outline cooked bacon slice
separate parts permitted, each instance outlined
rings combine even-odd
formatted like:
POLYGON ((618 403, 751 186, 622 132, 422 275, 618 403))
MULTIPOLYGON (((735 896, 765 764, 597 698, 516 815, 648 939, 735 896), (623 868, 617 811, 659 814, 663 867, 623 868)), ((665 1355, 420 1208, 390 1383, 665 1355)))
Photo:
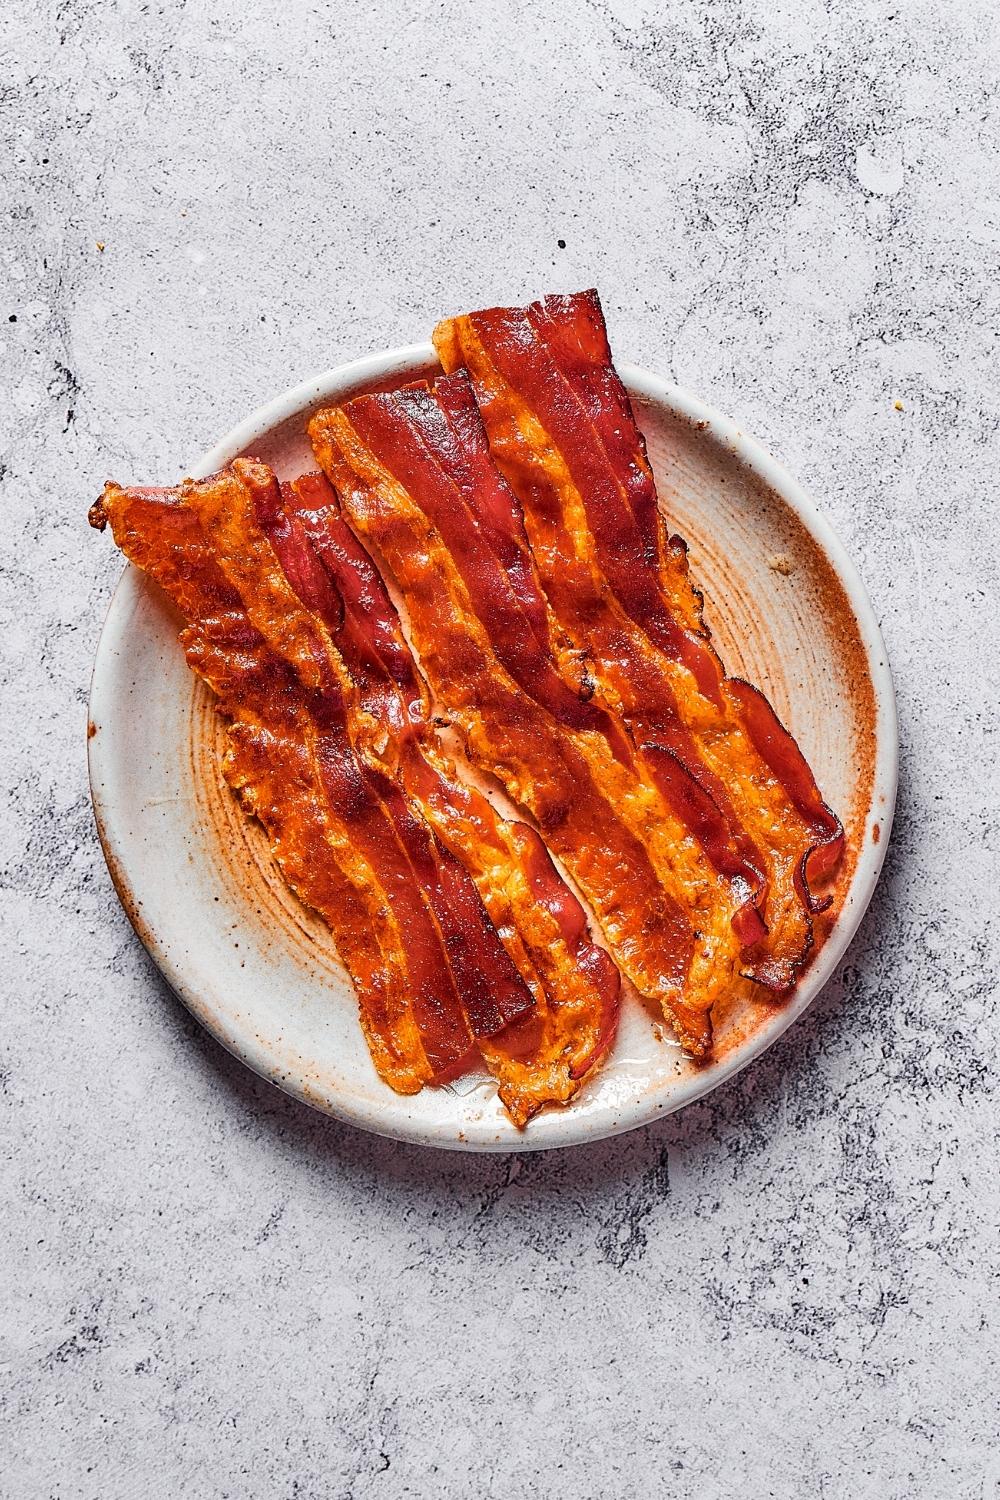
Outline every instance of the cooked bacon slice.
MULTIPOLYGON (((348 744, 357 737, 351 719, 352 682, 330 638, 327 621, 339 620, 342 609, 298 519, 283 512, 279 484, 267 466, 238 459, 227 482, 193 487, 184 497, 197 514, 223 571, 240 593, 249 618, 275 652, 290 664, 305 689, 319 693, 313 712, 330 718, 348 744)), ((470 876, 450 852, 442 848, 393 782, 378 766, 361 758, 354 743, 349 757, 337 755, 338 774, 343 760, 358 767, 360 782, 393 823, 412 877, 425 896, 444 937, 448 959, 476 1038, 492 1036, 533 1009, 532 999, 488 919, 470 876)), ((356 797, 355 787, 344 784, 345 796, 356 797)))
POLYGON ((460 780, 430 727, 428 701, 385 586, 373 562, 342 517, 333 491, 322 475, 308 475, 282 488, 285 511, 296 513, 346 606, 341 621, 331 620, 333 636, 378 739, 369 749, 398 777, 442 840, 472 872, 488 911, 523 973, 534 975, 538 1024, 536 1045, 522 1057, 482 1050, 514 1119, 526 1118, 544 1102, 568 1099, 609 1048, 617 1026, 620 984, 617 970, 605 952, 591 941, 582 907, 558 875, 538 835, 524 824, 502 819, 486 797, 460 780), (380 726, 392 724, 394 733, 386 739, 380 726))
POLYGON ((475 1047, 436 928, 406 862, 389 819, 365 787, 361 767, 329 709, 314 692, 303 691, 290 667, 273 651, 247 616, 240 596, 214 558, 192 502, 234 482, 227 474, 197 485, 187 484, 179 491, 124 490, 109 484, 90 517, 96 526, 109 523, 124 554, 158 581, 187 619, 183 641, 191 664, 220 697, 220 710, 233 721, 232 748, 224 773, 269 832, 275 856, 290 885, 326 919, 358 991, 362 1024, 380 1074, 399 1092, 415 1092, 424 1082, 441 1082, 466 1070, 475 1060, 475 1047))
POLYGON ((549 613, 523 533, 516 530, 517 505, 492 463, 469 381, 462 376, 393 393, 365 396, 316 415, 310 427, 314 448, 351 521, 384 560, 406 599, 413 640, 438 701, 454 716, 473 763, 497 775, 512 797, 533 813, 548 844, 570 869, 601 922, 617 960, 641 993, 660 1003, 693 1054, 705 1057, 711 1046, 711 1007, 729 989, 739 946, 730 921, 744 898, 718 877, 687 827, 637 764, 628 738, 605 708, 592 704, 580 667, 551 636, 549 613))
MULTIPOLYGON (((552 612, 571 642, 587 656, 595 677, 595 701, 620 715, 665 796, 718 871, 746 895, 733 920, 744 947, 743 971, 779 991, 790 988, 812 942, 811 912, 824 904, 812 890, 835 869, 843 847, 842 826, 823 801, 802 754, 760 692, 726 676, 702 620, 700 597, 688 577, 686 547, 667 532, 658 507, 653 477, 626 391, 613 367, 597 293, 548 298, 525 309, 497 308, 447 320, 435 330, 435 343, 445 369, 470 372, 495 460, 522 504, 527 535, 552 612)), ((510 529, 520 535, 521 516, 513 515, 510 529)))
MULTIPOLYGON (((220 708, 237 718, 231 730, 239 758, 230 757, 229 777, 269 828, 289 883, 327 918, 341 946, 337 900, 319 900, 318 879, 331 863, 329 844, 313 836, 278 842, 273 825, 301 802, 290 769, 319 766, 327 819, 342 822, 371 865, 359 878, 362 893, 386 889, 384 919, 361 924, 361 934, 384 933, 386 916, 398 938, 386 968, 400 1002, 412 977, 411 922, 421 931, 421 888, 441 929, 447 958, 479 1048, 516 1123, 522 1124, 544 1104, 568 1100, 611 1043, 617 1018, 618 975, 607 956, 589 941, 582 913, 529 829, 505 823, 487 801, 433 766, 419 735, 431 737, 421 687, 389 598, 371 561, 340 517, 332 493, 321 476, 308 476, 282 492, 264 466, 239 462, 231 474, 169 493, 107 490, 93 518, 98 525, 110 518, 127 553, 157 576, 194 625, 185 632, 189 661, 221 694, 220 708), (409 860, 406 900, 401 907, 399 884, 386 888, 387 854, 374 823, 366 843, 360 801, 369 816, 389 814, 390 828, 409 860), (269 717, 294 715, 285 737, 248 722, 247 701, 269 717), (330 721, 341 728, 333 775, 352 769, 358 786, 330 782, 330 721), (393 774, 404 760, 409 772, 406 798, 393 774), (360 745, 366 727, 382 758, 360 745), (434 805, 426 822, 412 809, 434 805)), ((385 1065, 385 1007, 373 1005, 366 966, 342 952, 356 981, 373 1056, 387 1080, 400 1087, 400 1069, 385 1065)), ((468 1029, 456 1064, 434 1069, 434 1081, 453 1075, 470 1061, 468 1029)))

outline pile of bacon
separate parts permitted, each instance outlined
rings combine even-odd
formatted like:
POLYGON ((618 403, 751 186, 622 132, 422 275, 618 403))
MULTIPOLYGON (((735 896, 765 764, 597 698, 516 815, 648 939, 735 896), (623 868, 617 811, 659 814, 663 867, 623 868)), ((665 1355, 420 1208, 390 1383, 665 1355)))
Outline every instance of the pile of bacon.
POLYGON ((214 691, 229 727, 224 776, 265 830, 288 885, 326 920, 357 991, 362 1026, 379 1075, 402 1094, 486 1067, 518 1126, 546 1105, 568 1102, 609 1051, 619 1018, 619 971, 663 1012, 692 1058, 711 1056, 713 1006, 745 975, 779 995, 789 992, 812 944, 812 917, 842 853, 843 833, 794 741, 756 688, 726 675, 708 637, 682 542, 665 529, 642 437, 610 355, 600 303, 594 291, 445 320, 433 337, 446 376, 319 411, 308 428, 322 472, 281 484, 264 464, 243 458, 212 478, 167 489, 106 487, 90 518, 171 597, 186 622, 181 638, 190 666, 214 691), (452 725, 471 765, 495 780, 532 822, 505 817, 454 761, 438 731, 452 725), (584 910, 547 851, 564 865, 598 921, 607 949, 591 940, 584 910), (399 590, 418 666, 373 556, 399 590))

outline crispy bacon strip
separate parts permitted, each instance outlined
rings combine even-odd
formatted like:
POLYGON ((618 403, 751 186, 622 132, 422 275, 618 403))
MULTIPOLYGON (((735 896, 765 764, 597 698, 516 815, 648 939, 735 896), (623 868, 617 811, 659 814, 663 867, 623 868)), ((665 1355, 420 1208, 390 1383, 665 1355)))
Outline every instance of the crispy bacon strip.
MULTIPOLYGON (((222 695, 222 710, 242 715, 230 730, 241 756, 230 777, 273 832, 289 794, 281 773, 290 760, 271 762, 277 740, 246 736, 247 699, 273 717, 304 698, 312 721, 346 716, 344 692, 360 686, 362 712, 348 715, 353 735, 368 714, 375 738, 385 747, 404 739, 411 801, 435 806, 431 837, 392 778, 390 762, 340 749, 379 797, 411 861, 409 898, 419 891, 415 870, 445 935, 445 948, 482 1055, 499 1082, 501 1097, 519 1125, 545 1104, 569 1099, 609 1046, 617 1021, 618 975, 607 956, 589 941, 581 908, 557 876, 535 834, 501 820, 489 803, 433 766, 416 730, 430 736, 420 684, 390 601, 371 561, 340 518, 332 493, 321 476, 309 476, 281 494, 264 466, 240 463, 233 474, 182 488, 183 504, 168 493, 108 490, 92 517, 98 525, 111 518, 129 556, 153 572, 196 626, 186 632, 189 660, 222 695), (265 666, 248 685, 248 652, 265 666), (210 615, 221 600, 229 634, 210 615), (534 992, 536 1014, 512 1026, 533 1004, 522 973, 534 992), (341 652, 351 675, 338 670, 341 652)), ((337 901, 319 901, 318 877, 331 863, 323 839, 301 840, 298 846, 287 838, 277 851, 292 886, 326 916, 341 944, 337 901)), ((362 965, 343 953, 358 985, 366 1031, 382 1074, 398 1088, 399 1077, 384 1065, 385 1008, 371 1006, 362 965)), ((364 847, 373 868, 361 877, 362 892, 384 880, 384 850, 377 844, 364 847)), ((408 923, 394 957, 411 960, 408 923)), ((308 736, 299 728, 298 758, 309 764, 308 736)), ((370 918, 360 936, 384 930, 370 918)), ((406 993, 405 968, 396 992, 406 993)), ((333 792, 334 813, 344 813, 333 792)))
POLYGON ((835 869, 843 847, 843 828, 822 799, 802 754, 758 690, 725 675, 702 620, 700 597, 689 580, 685 544, 669 536, 659 511, 653 477, 627 394, 614 369, 596 292, 548 298, 525 309, 496 308, 444 321, 435 331, 435 343, 446 370, 467 369, 473 381, 494 458, 523 505, 527 535, 549 603, 562 629, 593 665, 597 701, 622 717, 669 803, 697 839, 718 872, 746 895, 733 920, 744 947, 744 972, 779 991, 789 988, 812 943, 811 912, 824 905, 811 888, 835 869))
POLYGON ((502 819, 485 796, 460 780, 429 725, 429 705, 394 608, 374 563, 343 519, 333 491, 322 475, 309 475, 282 487, 285 512, 296 514, 345 605, 340 619, 326 618, 378 740, 369 748, 400 781, 443 841, 471 871, 490 915, 523 974, 532 975, 538 1010, 537 1042, 523 1057, 482 1050, 500 1085, 501 1096, 516 1120, 525 1119, 546 1102, 567 1100, 608 1050, 617 1026, 620 984, 618 972, 606 953, 590 940, 582 907, 557 873, 538 835, 525 825, 502 819), (381 730, 387 723, 394 729, 387 739, 381 730))
POLYGON ((517 507, 491 462, 470 384, 460 377, 393 393, 367 396, 318 414, 309 427, 315 450, 353 525, 380 554, 405 596, 415 645, 439 701, 453 714, 474 763, 496 774, 513 797, 533 813, 547 842, 568 866, 596 911, 619 963, 641 992, 659 1002, 694 1055, 706 1056, 711 1046, 710 1008, 731 982, 738 944, 730 924, 739 899, 715 875, 696 841, 636 766, 629 741, 605 709, 589 704, 577 663, 578 694, 571 692, 572 673, 550 635, 549 616, 526 543, 508 524, 517 507))
POLYGON ((389 820, 365 788, 360 766, 327 707, 301 688, 293 672, 270 647, 247 616, 241 598, 212 555, 196 512, 186 501, 233 481, 228 475, 196 485, 188 484, 179 492, 123 489, 110 484, 90 514, 93 525, 111 524, 116 541, 128 557, 158 581, 188 622, 182 639, 191 665, 219 695, 221 711, 232 721, 232 749, 224 773, 269 832, 275 857, 291 886, 326 919, 358 991, 363 1027, 380 1074, 399 1092, 414 1092, 425 1082, 440 1082, 468 1069, 476 1053, 438 933, 406 863, 389 820))

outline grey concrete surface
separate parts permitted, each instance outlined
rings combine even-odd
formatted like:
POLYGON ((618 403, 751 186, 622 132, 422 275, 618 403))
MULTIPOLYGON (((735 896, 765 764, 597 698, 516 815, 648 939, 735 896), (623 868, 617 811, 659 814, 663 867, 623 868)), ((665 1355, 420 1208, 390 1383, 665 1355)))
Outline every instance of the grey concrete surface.
POLYGON ((991 0, 657 0, 498 0, 480 7, 439 0, 257 1, 8 0, 0 16, 3 230, 0 386, 3 697, 0 1318, 0 1493, 12 1500, 136 1497, 658 1496, 995 1497, 998 1493, 997 915, 998 728, 997 316, 1000 250, 997 9, 991 0), (422 338, 444 311, 597 283, 618 349, 738 416, 806 482, 859 563, 882 621, 898 685, 902 740, 901 800, 883 883, 849 957, 806 1021, 735 1083, 658 1128, 574 1153, 512 1160, 459 1158, 386 1144, 315 1116, 244 1072, 192 1023, 158 978, 117 905, 91 823, 83 749, 88 672, 118 562, 85 528, 85 509, 106 477, 168 481, 238 417, 297 378, 368 350, 422 338))

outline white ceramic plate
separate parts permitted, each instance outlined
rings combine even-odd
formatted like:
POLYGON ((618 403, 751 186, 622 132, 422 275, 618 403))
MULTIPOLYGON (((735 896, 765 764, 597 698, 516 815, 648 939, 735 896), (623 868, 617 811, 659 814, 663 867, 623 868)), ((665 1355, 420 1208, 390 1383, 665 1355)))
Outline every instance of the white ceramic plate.
MULTIPOLYGON (((617 1043, 607 1065, 568 1108, 544 1113, 520 1133, 509 1122, 488 1082, 400 1098, 377 1078, 358 1025, 354 996, 325 927, 297 903, 271 864, 263 835, 240 811, 217 770, 223 732, 207 692, 190 674, 176 640, 178 621, 158 590, 128 566, 114 596, 99 645, 90 700, 90 774, 98 828, 117 890, 138 934, 174 989, 204 1026, 257 1072, 308 1103, 364 1128, 401 1139, 460 1149, 539 1149, 589 1141, 641 1125, 710 1091, 765 1050, 809 1005, 845 952, 871 896, 886 848, 895 798, 897 745, 893 689, 883 642, 863 586, 836 537, 798 486, 768 454, 717 413, 644 370, 619 366, 637 409, 670 523, 690 542, 693 574, 705 591, 707 616, 728 669, 762 686, 803 747, 827 799, 846 822, 848 851, 825 941, 789 1003, 779 1006, 741 994, 717 1022, 718 1058, 696 1069, 653 1026, 637 999, 627 1000, 617 1043)), ((379 355, 338 368, 281 395, 237 427, 190 471, 201 478, 248 451, 271 462, 284 478, 314 466, 303 429, 313 409, 367 389, 393 386, 437 368, 430 344, 379 355)), ((144 474, 122 478, 147 483, 172 477, 144 474)))

